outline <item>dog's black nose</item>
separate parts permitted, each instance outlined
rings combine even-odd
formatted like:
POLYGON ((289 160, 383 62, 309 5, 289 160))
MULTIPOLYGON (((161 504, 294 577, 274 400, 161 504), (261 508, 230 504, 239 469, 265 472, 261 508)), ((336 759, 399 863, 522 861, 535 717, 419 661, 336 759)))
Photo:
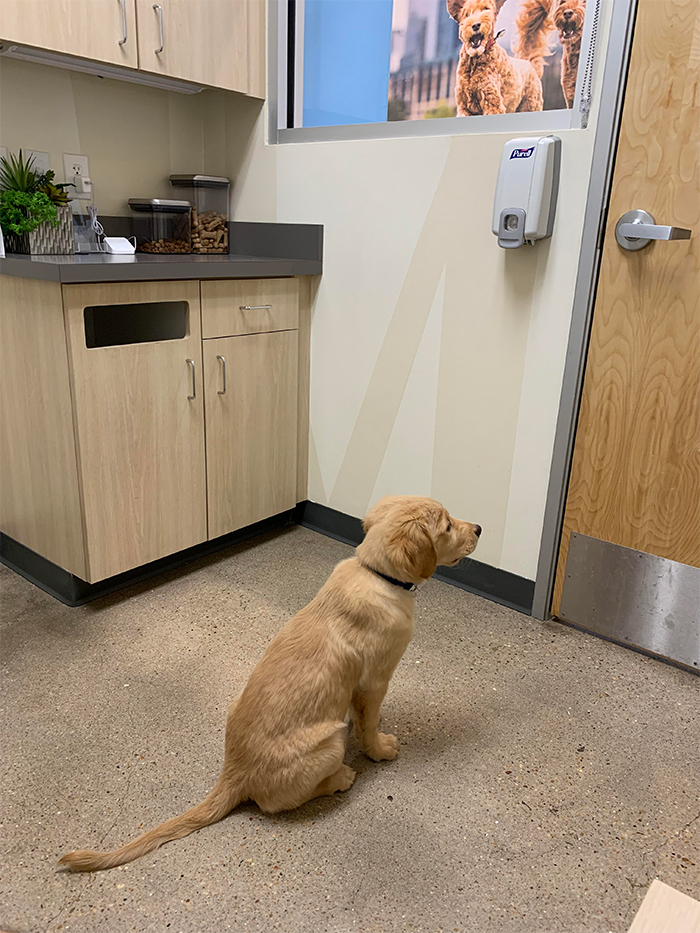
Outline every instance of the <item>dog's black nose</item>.
POLYGON ((475 23, 477 24, 473 24, 472 27, 474 33, 478 33, 480 30, 480 23, 475 23))
POLYGON ((564 13, 564 18, 568 20, 569 18, 570 20, 573 14, 573 11, 567 9, 564 13))
POLYGON ((480 525, 476 525, 475 529, 475 533, 477 537, 481 536, 482 532, 482 528, 480 525))

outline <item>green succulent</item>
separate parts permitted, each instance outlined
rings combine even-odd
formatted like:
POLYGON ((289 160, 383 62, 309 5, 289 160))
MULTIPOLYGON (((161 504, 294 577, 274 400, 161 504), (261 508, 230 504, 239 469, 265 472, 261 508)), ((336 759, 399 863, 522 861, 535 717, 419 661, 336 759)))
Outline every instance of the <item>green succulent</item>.
POLYGON ((55 183, 55 172, 51 170, 41 173, 33 168, 34 156, 25 159, 21 149, 19 153, 17 157, 11 153, 6 157, 0 158, 0 189, 30 193, 38 191, 43 192, 54 204, 63 205, 69 203, 69 198, 64 189, 74 186, 70 183, 55 183))
POLYGON ((21 149, 17 156, 11 153, 0 159, 0 225, 4 233, 20 235, 34 231, 43 221, 55 226, 59 224, 57 206, 69 204, 69 198, 64 189, 71 186, 64 183, 54 183, 55 172, 51 170, 41 173, 34 169, 34 157, 25 158, 21 149))
POLYGON ((17 157, 12 153, 0 158, 0 189, 24 192, 32 192, 36 190, 38 179, 42 176, 33 168, 34 162, 34 156, 25 159, 21 148, 17 157))
POLYGON ((54 183, 55 173, 52 169, 37 178, 36 189, 46 194, 53 203, 62 206, 69 203, 70 199, 64 189, 70 187, 75 187, 72 183, 54 183))

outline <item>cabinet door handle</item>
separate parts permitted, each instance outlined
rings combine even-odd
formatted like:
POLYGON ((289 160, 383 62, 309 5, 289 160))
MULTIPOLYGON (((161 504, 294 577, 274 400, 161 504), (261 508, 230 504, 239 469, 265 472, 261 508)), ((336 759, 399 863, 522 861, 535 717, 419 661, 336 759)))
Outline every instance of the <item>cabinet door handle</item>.
POLYGON ((119 40, 118 44, 121 46, 127 42, 128 38, 128 29, 126 5, 126 0, 119 0, 120 5, 121 9, 122 21, 122 29, 123 37, 119 40))
POLYGON ((192 394, 187 396, 188 400, 192 400, 196 398, 196 377, 195 364, 193 360, 188 358, 186 360, 187 364, 191 367, 192 387, 192 394))
POLYGON ((239 306, 239 310, 245 311, 262 310, 270 310, 273 306, 270 304, 263 304, 265 305, 253 306, 239 306))
POLYGON ((157 3, 153 5, 153 10, 155 11, 158 18, 159 28, 159 34, 160 44, 159 48, 155 49, 155 54, 159 54, 163 52, 164 48, 164 33, 163 10, 161 4, 157 3))
POLYGON ((226 394, 226 358, 222 355, 217 355, 217 359, 221 361, 222 365, 223 386, 222 390, 218 390, 217 394, 222 395, 226 394))

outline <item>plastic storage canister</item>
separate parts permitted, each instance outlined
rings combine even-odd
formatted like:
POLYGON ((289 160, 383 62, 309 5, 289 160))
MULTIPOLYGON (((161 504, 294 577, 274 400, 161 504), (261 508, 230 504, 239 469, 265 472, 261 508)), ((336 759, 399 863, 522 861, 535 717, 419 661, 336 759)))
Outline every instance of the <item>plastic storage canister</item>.
POLYGON ((182 254, 191 252, 191 240, 190 219, 191 205, 189 201, 183 200, 148 199, 129 199, 128 203, 134 214, 133 222, 137 245, 137 252, 156 254, 182 254))
POLYGON ((196 175, 170 175, 171 186, 183 190, 183 194, 192 204, 191 226, 192 230, 192 253, 229 253, 228 224, 228 213, 230 181, 227 177, 196 175))

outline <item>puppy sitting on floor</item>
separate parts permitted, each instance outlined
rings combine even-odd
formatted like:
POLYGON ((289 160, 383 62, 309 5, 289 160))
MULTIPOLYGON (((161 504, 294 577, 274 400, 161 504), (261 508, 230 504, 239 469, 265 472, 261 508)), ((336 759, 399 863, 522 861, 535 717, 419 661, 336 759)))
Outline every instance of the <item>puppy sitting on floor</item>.
POLYGON ((228 712, 223 770, 217 784, 203 802, 118 849, 105 853, 79 849, 63 856, 58 863, 71 871, 94 871, 122 865, 220 819, 245 800, 254 800, 266 814, 293 809, 316 797, 349 789, 356 773, 344 764, 346 717, 349 709, 364 753, 375 761, 396 759, 399 747, 396 737, 378 732, 380 708, 394 671, 413 635, 414 590, 431 576, 438 565, 454 565, 475 550, 481 526, 452 518, 440 504, 428 498, 401 496, 384 498, 368 513, 363 524, 366 535, 355 556, 339 563, 316 597, 284 626, 267 650, 228 712))

